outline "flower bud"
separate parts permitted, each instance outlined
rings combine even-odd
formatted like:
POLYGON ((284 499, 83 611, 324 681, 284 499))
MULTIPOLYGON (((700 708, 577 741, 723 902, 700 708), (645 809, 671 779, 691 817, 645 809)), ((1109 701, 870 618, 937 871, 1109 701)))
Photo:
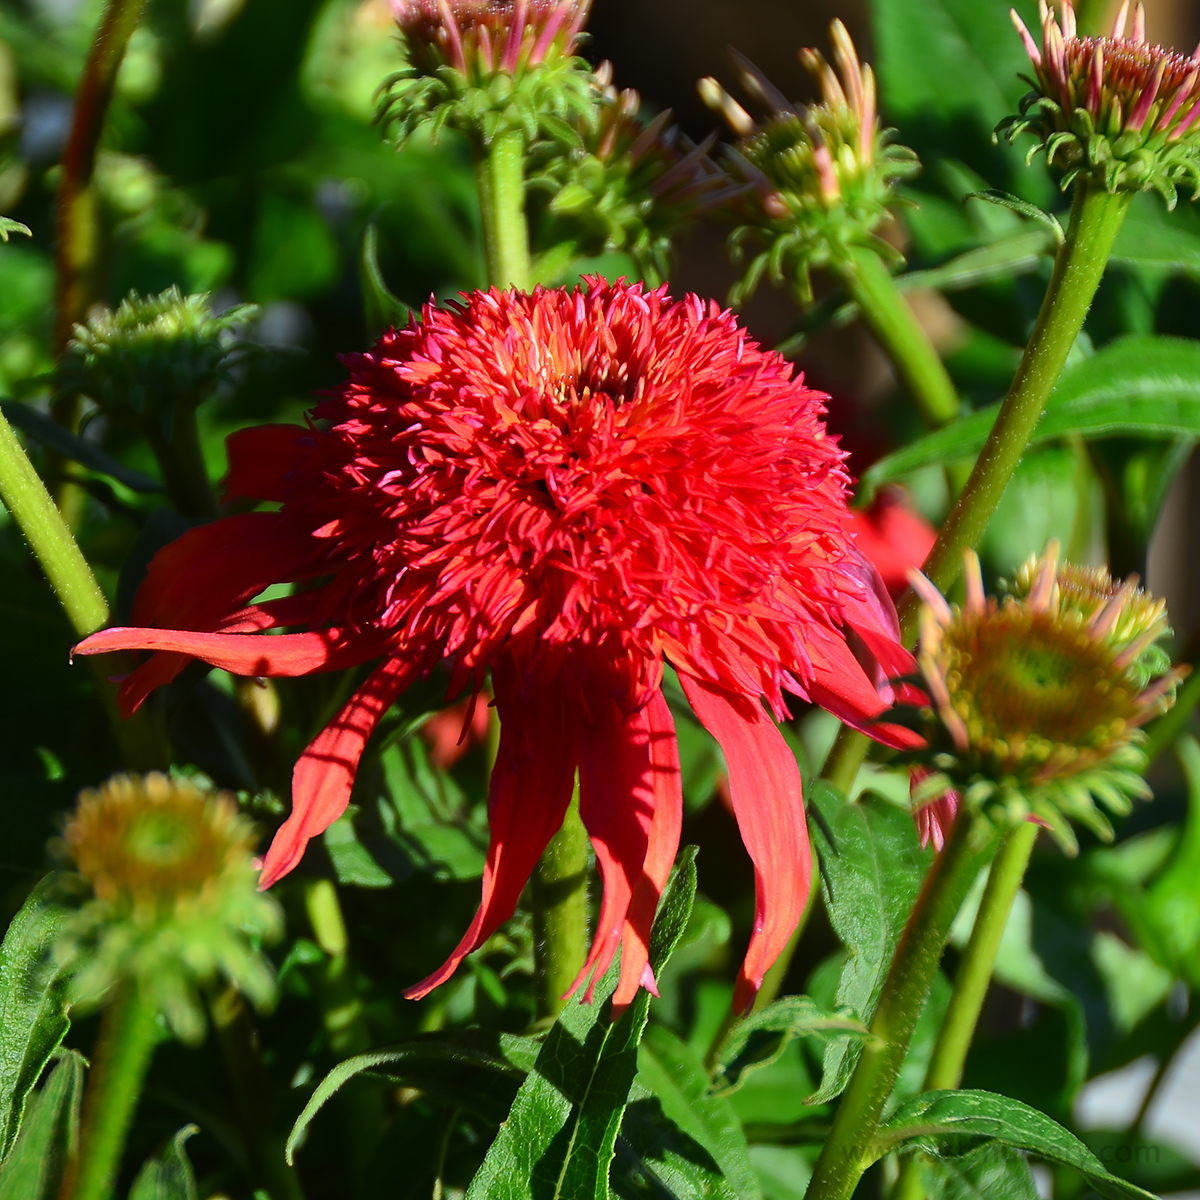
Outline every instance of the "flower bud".
POLYGON ((1039 139, 1029 156, 1044 148, 1048 161, 1064 170, 1063 188, 1081 176, 1109 192, 1154 189, 1173 207, 1178 183, 1192 187, 1194 200, 1200 195, 1200 60, 1146 42, 1144 8, 1138 3, 1127 33, 1129 0, 1124 1, 1109 36, 1079 37, 1071 0, 1064 0, 1060 21, 1043 0, 1041 7, 1042 38, 1040 47, 1014 10, 1011 15, 1034 67, 1034 89, 1022 99, 1019 116, 1008 118, 999 128, 1010 140, 1028 131, 1039 139))
POLYGON ((740 254, 748 242, 761 247, 734 291, 735 302, 746 300, 766 271, 774 283, 789 283, 806 303, 811 297, 810 271, 842 256, 851 245, 869 245, 887 257, 896 258, 896 250, 874 234, 898 202, 896 184, 918 172, 920 164, 911 150, 891 143, 892 131, 883 128, 877 114, 875 80, 870 66, 862 63, 844 26, 836 19, 831 26, 836 72, 817 49, 802 49, 800 59, 821 86, 821 100, 810 105, 793 105, 745 57, 735 56, 744 90, 769 114, 760 125, 712 79, 701 80, 700 93, 707 105, 723 117, 739 139, 729 156, 729 173, 746 185, 746 194, 733 208, 738 224, 731 241, 740 254))
POLYGON ((920 758, 943 778, 922 783, 932 796, 938 786, 956 788, 963 804, 1005 828, 1029 817, 1043 822, 1069 854, 1078 848, 1069 821, 1079 821, 1103 839, 1112 838, 1112 828, 1096 802, 1121 815, 1129 810, 1131 798, 1149 795, 1140 773, 1145 764, 1140 726, 1169 707, 1186 669, 1145 657, 1154 642, 1168 632, 1161 604, 1136 591, 1136 580, 1115 587, 1107 573, 1058 564, 1058 545, 1052 542, 1043 555, 1022 567, 1016 593, 999 600, 985 597, 978 558, 966 553, 964 605, 951 605, 916 571, 909 578, 923 602, 919 662, 929 700, 918 721, 931 750, 920 758))
POLYGON ((196 1042, 204 1035, 204 1015, 197 988, 221 974, 260 1007, 269 1006, 274 994, 273 972, 256 944, 281 932, 283 918, 275 901, 257 890, 258 872, 252 855, 256 833, 228 794, 207 792, 192 783, 154 772, 144 776, 117 775, 98 788, 83 791, 63 831, 62 848, 74 863, 77 880, 91 895, 68 920, 56 950, 61 961, 71 969, 73 1002, 87 1006, 100 1003, 117 983, 133 983, 159 1010, 180 1040, 196 1042))

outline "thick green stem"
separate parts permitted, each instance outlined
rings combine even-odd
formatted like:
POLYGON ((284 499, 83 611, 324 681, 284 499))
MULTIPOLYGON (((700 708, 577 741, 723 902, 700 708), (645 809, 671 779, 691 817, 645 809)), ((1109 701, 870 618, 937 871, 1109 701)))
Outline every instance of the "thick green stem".
POLYGON ((939 428, 955 421, 959 412, 959 397, 942 361, 901 293, 886 266, 875 252, 866 247, 853 247, 836 265, 838 275, 848 292, 857 303, 864 320, 892 363, 901 381, 912 397, 925 423, 931 428, 939 428))
POLYGON ((951 925, 985 857, 974 842, 979 832, 965 813, 955 824, 947 844, 932 865, 888 972, 871 1026, 871 1037, 863 1046, 859 1061, 838 1107, 834 1122, 814 1169, 806 1200, 850 1200, 860 1177, 874 1159, 872 1143, 881 1114, 905 1058, 916 1022, 930 991, 951 925))
MULTIPOLYGON (((75 632, 82 638, 106 625, 110 615, 107 600, 54 501, 21 446, 7 420, 0 413, 0 500, 24 535, 75 632)), ((123 673, 124 656, 107 655, 88 659, 101 700, 113 726, 126 765, 141 770, 165 765, 168 757, 144 711, 125 721, 117 710, 115 689, 108 679, 109 674, 123 673)))
POLYGON ((126 1139, 159 1034, 156 1009, 142 997, 135 984, 129 982, 113 1000, 103 1015, 98 1044, 84 1094, 79 1157, 67 1170, 60 1192, 60 1200, 110 1200, 126 1139))
MULTIPOLYGON (((988 439, 921 570, 944 593, 954 584, 961 568, 963 551, 978 543, 1020 461, 1088 313, 1130 200, 1131 193, 1109 193, 1079 182, 1076 187, 1070 222, 1033 332, 988 439)), ((868 738, 843 727, 828 758, 822 775, 847 792, 867 751, 868 738)), ((915 641, 920 604, 911 589, 905 593, 898 608, 903 643, 910 646, 915 641)))
POLYGON ((549 843, 532 877, 532 890, 539 1017, 556 1017, 565 1005, 564 994, 572 985, 586 958, 587 944, 587 885, 589 840, 579 812, 578 785, 560 829, 549 843))
MULTIPOLYGON (((1038 826, 1026 821, 1007 835, 993 862, 965 952, 956 973, 952 995, 937 1038, 923 1084, 923 1091, 956 1089, 960 1085, 967 1054, 976 1029, 1003 936, 1015 898, 1021 886, 1038 834, 1038 826)), ((890 1200, 924 1200, 917 1160, 907 1159, 903 1166, 890 1200)))
POLYGON ((218 508, 205 465, 194 408, 176 412, 172 438, 166 438, 159 427, 157 416, 152 416, 146 426, 146 435, 158 462, 171 500, 178 512, 187 517, 212 518, 217 516, 218 508))
POLYGON ((482 219, 488 280, 490 286, 528 291, 531 286, 532 278, 527 219, 525 214, 524 137, 520 130, 511 130, 497 136, 479 159, 476 172, 482 219))

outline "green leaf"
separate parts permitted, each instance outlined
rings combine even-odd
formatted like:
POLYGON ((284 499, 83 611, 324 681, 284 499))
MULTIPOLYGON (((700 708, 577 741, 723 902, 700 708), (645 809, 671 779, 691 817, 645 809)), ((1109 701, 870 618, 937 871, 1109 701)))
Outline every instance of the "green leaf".
MULTIPOLYGON (((822 889, 832 926, 848 953, 836 994, 836 1006, 849 1009, 868 1025, 896 947, 914 903, 932 854, 921 850, 913 820, 908 812, 872 798, 849 804, 830 785, 818 782, 810 797, 810 831, 820 862, 822 889)), ((823 1104, 841 1093, 857 1060, 858 1043, 841 1037, 828 1043, 825 1052, 821 1087, 806 1103, 823 1104)))
POLYGON ((1156 269, 1191 275, 1200 275, 1200 225, 1189 206, 1182 205, 1174 212, 1167 212, 1159 197, 1148 194, 1140 194, 1135 196, 1118 233, 1111 258, 1113 262, 1128 266, 1156 269))
POLYGON ((0 216, 0 241, 7 242, 9 237, 10 233, 21 233, 27 236, 32 236, 31 231, 26 225, 11 218, 0 216))
MULTIPOLYGON (((1063 372, 1030 441, 1031 446, 1076 434, 1098 437, 1119 433, 1148 437, 1200 436, 1200 341, 1153 335, 1129 335, 1113 342, 1063 372)), ((952 426, 925 436, 877 462, 863 476, 861 495, 866 499, 882 484, 897 479, 922 466, 973 456, 982 449, 1000 407, 996 404, 970 414, 952 426)))
POLYGON ((994 1142, 988 1143, 961 1157, 932 1158, 923 1155, 918 1159, 923 1188, 922 1195, 932 1200, 1039 1200, 1036 1184, 1025 1156, 1013 1147, 994 1142))
POLYGON ((63 981, 48 961, 52 945, 63 921, 63 910, 46 899, 53 876, 45 878, 35 888, 12 921, 0 949, 0 1161, 8 1153, 20 1127, 27 1097, 70 1026, 63 981))
POLYGON ((30 1102, 27 1116, 8 1156, 0 1165, 0 1200, 46 1200, 57 1193, 67 1153, 78 1144, 79 1109, 83 1085, 84 1059, 77 1051, 68 1051, 30 1102))
POLYGON ((350 1080, 362 1075, 423 1091, 452 1106, 460 1107, 499 1123, 509 1111, 520 1084, 535 1062, 540 1044, 534 1039, 480 1030, 469 1030, 456 1033, 430 1034, 392 1047, 355 1056, 339 1064, 320 1082, 294 1124, 284 1151, 289 1165, 313 1118, 336 1092, 350 1080))
POLYGON ((780 1057, 789 1041, 796 1037, 815 1036, 825 1040, 836 1038, 862 1038, 870 1035, 866 1027, 849 1012, 832 1012, 818 1004, 808 995, 786 997, 749 1016, 731 1029, 719 1048, 713 1079, 714 1088, 725 1091, 736 1089, 746 1073, 772 1064, 780 1057))
POLYGON ((194 1172, 185 1150, 185 1143, 200 1130, 195 1124, 189 1124, 179 1130, 156 1157, 147 1160, 136 1177, 129 1193, 129 1200, 197 1200, 198 1190, 194 1172))
POLYGON ((28 405, 17 401, 0 401, 0 410, 11 423, 46 448, 101 474, 111 477, 135 492, 148 494, 163 492, 164 485, 152 476, 124 465, 98 445, 74 434, 28 405))
POLYGON ((664 1026, 654 1025, 649 1028, 638 1051, 638 1080, 661 1104, 664 1115, 711 1156, 716 1170, 712 1172, 714 1191, 718 1180, 723 1180, 740 1200, 754 1200, 761 1195, 742 1127, 727 1098, 709 1091, 709 1079, 701 1055, 664 1026))
MULTIPOLYGON (((642 989, 623 1015, 613 1023, 610 998, 618 977, 620 963, 614 963, 597 986, 593 1004, 569 1003, 548 1035, 534 1066, 468 1191, 468 1200, 544 1200, 550 1196, 564 1200, 605 1200, 609 1196, 608 1175, 618 1132, 637 1070, 637 1049, 648 1015, 650 996, 642 989)), ((681 856, 661 901, 651 940, 651 964, 658 973, 686 929, 695 892, 695 848, 688 848, 681 856)))
POLYGON ((1074 1135, 1046 1115, 1018 1101, 984 1091, 965 1090, 928 1092, 902 1105, 878 1131, 873 1147, 876 1157, 905 1144, 933 1155, 944 1152, 956 1157, 977 1148, 981 1142, 992 1142, 1025 1150, 1046 1161, 1070 1167, 1078 1171, 1097 1192, 1111 1200, 1152 1200, 1149 1193, 1108 1173, 1099 1159, 1074 1135))
MULTIPOLYGON (((1024 147, 991 144, 991 132, 1003 117, 1016 112, 1022 95, 1029 89, 1019 76, 1030 71, 1030 62, 1008 17, 1008 0, 872 0, 875 65, 880 87, 880 106, 888 121, 900 126, 902 139, 915 148, 929 167, 937 157, 958 156, 991 183, 1003 185, 1033 199, 1050 198, 1045 173, 1030 171, 1024 164, 1024 147)), ((1030 28, 1037 28, 1036 6, 1023 0, 1015 5, 1030 28)))

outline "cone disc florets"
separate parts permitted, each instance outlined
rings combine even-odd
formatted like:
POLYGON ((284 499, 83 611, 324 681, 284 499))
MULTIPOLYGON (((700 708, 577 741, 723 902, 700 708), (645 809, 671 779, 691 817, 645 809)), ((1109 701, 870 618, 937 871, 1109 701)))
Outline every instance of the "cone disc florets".
POLYGON ((434 133, 447 123, 486 145, 509 129, 521 129, 529 142, 540 135, 575 143, 564 122, 592 119, 598 96, 589 65, 575 54, 589 7, 589 0, 391 0, 409 65, 385 80, 379 118, 393 127, 401 144, 420 126, 429 123, 434 133))
POLYGON ((1061 22, 1042 0, 1042 42, 1039 46, 1014 11, 1013 19, 1029 53, 1034 71, 1034 89, 1023 98, 1019 116, 1007 119, 1000 128, 1010 138, 1028 131, 1040 138, 1030 155, 1043 148, 1049 162, 1064 169, 1063 188, 1082 175, 1108 191, 1153 189, 1162 194, 1170 207, 1175 204, 1177 184, 1191 187, 1195 199, 1200 190, 1200 60, 1146 42, 1144 10, 1137 4, 1130 33, 1126 35, 1128 0, 1124 4, 1108 37, 1078 37, 1075 14, 1069 0, 1062 7, 1061 22))
POLYGON ((883 127, 878 119, 874 75, 869 65, 862 64, 843 24, 835 20, 830 28, 839 75, 816 49, 801 50, 800 59, 821 85, 821 101, 807 105, 792 105, 747 59, 737 57, 744 89, 769 110, 768 118, 759 125, 712 78, 700 81, 704 101, 724 116, 740 139, 730 154, 730 173, 750 186, 736 206, 737 225, 731 241, 742 254, 747 244, 761 246, 734 292, 738 302, 749 296, 766 271, 775 283, 788 282, 806 301, 811 298, 810 271, 834 261, 852 245, 867 244, 893 259, 897 252, 874 234, 897 202, 896 184, 920 170, 913 151, 892 143, 892 131, 883 127))
POLYGON ((177 1036, 193 1042, 202 1035, 205 1020, 195 987, 221 973, 261 1006, 273 997, 272 971, 255 946, 258 940, 278 933, 281 921, 275 901, 257 891, 257 871, 251 854, 256 835, 230 795, 205 791, 192 783, 153 773, 143 776, 116 775, 100 788, 84 791, 63 832, 63 845, 91 896, 68 922, 59 951, 74 973, 73 995, 78 1003, 94 1003, 117 982, 132 982, 158 1006, 177 1036))
POLYGON ((950 606, 923 576, 913 574, 914 585, 924 602, 919 660, 930 702, 921 722, 933 754, 926 759, 969 806, 1001 825, 1033 816, 1047 824, 1064 847, 1073 851, 1076 844, 1068 819, 1078 820, 1103 837, 1111 837, 1111 826, 1094 801, 1117 813, 1127 812, 1131 798, 1148 794, 1138 770, 1144 765, 1139 726, 1171 704, 1181 672, 1168 669, 1147 674, 1145 654, 1154 641, 1168 632, 1161 605, 1136 591, 1136 580, 1115 588, 1108 573, 1058 565, 1055 545, 1021 569, 1016 593, 999 601, 985 596, 977 557, 966 555, 966 603, 950 606))

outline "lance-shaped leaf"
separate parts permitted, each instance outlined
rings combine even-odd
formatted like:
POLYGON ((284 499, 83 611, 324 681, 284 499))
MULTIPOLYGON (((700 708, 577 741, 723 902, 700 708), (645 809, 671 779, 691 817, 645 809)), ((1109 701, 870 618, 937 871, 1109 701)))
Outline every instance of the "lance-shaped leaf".
MULTIPOLYGON (((855 1013, 865 1025, 870 1023, 889 966, 915 900, 932 854, 920 848, 915 826, 908 812, 872 798, 849 804, 832 786, 818 782, 810 796, 810 831, 820 861, 822 888, 832 926, 848 953, 836 994, 836 1004, 855 1013)), ((825 1050, 821 1088, 806 1103, 824 1104, 842 1092, 857 1059, 858 1042, 842 1038, 830 1041, 825 1050)))
MULTIPOLYGON (((616 1022, 612 1022, 610 997, 617 983, 619 964, 614 963, 596 988, 593 1004, 569 1003, 548 1035, 538 1057, 469 1190, 467 1200, 538 1200, 548 1196, 574 1200, 608 1200, 608 1175, 617 1136, 637 1070, 637 1048, 647 1021, 650 997, 643 989, 616 1022)), ((651 939, 650 962, 657 975, 685 930, 695 892, 695 849, 683 852, 663 895, 651 939)))
POLYGON ((865 1038, 870 1032, 851 1012, 831 1012, 806 995, 784 997, 735 1025, 726 1036, 718 1051, 713 1078, 713 1086, 720 1091, 734 1091, 747 1073, 777 1061, 789 1042, 795 1037, 814 1036, 826 1041, 836 1038, 865 1038))
POLYGON ((180 1129, 170 1140, 161 1152, 143 1165, 134 1181, 129 1194, 129 1200, 197 1200, 198 1188, 193 1169, 185 1149, 185 1143, 200 1130, 195 1124, 189 1124, 180 1129))
POLYGON ((1018 1149, 996 1142, 988 1142, 962 1157, 933 1157, 921 1155, 917 1163, 925 1195, 930 1200, 994 1200, 1001 1197, 1005 1200, 1039 1200, 1036 1184, 1026 1157, 1018 1149))
POLYGON ((84 1060, 78 1052, 69 1050, 30 1101, 26 1118, 9 1154, 0 1165, 0 1200, 45 1200, 57 1194, 67 1156, 78 1145, 80 1104, 83 1086, 84 1060))
POLYGON ((38 884, 12 921, 0 949, 0 1161, 8 1153, 20 1127, 27 1098, 69 1027, 63 981, 49 960, 49 952, 63 919, 63 910, 47 900, 49 877, 38 884))
MULTIPOLYGON (((1200 341, 1153 335, 1131 335, 1120 338, 1063 372, 1030 441, 1031 446, 1076 434, 1092 437, 1120 434, 1150 437, 1200 437, 1200 341)), ((901 478, 919 467, 975 456, 982 449, 1000 408, 998 404, 978 410, 949 427, 920 438, 877 462, 863 476, 859 496, 867 499, 881 484, 901 478)))
POLYGON ((872 1148, 875 1158, 904 1145, 932 1154, 964 1155, 986 1143, 998 1143, 1028 1152, 1048 1162, 1070 1167, 1079 1172, 1096 1192, 1110 1200, 1153 1200, 1150 1193, 1109 1173, 1101 1162, 1082 1141, 1046 1115, 1018 1101, 985 1091, 966 1090, 927 1092, 900 1106, 877 1132, 872 1148))

